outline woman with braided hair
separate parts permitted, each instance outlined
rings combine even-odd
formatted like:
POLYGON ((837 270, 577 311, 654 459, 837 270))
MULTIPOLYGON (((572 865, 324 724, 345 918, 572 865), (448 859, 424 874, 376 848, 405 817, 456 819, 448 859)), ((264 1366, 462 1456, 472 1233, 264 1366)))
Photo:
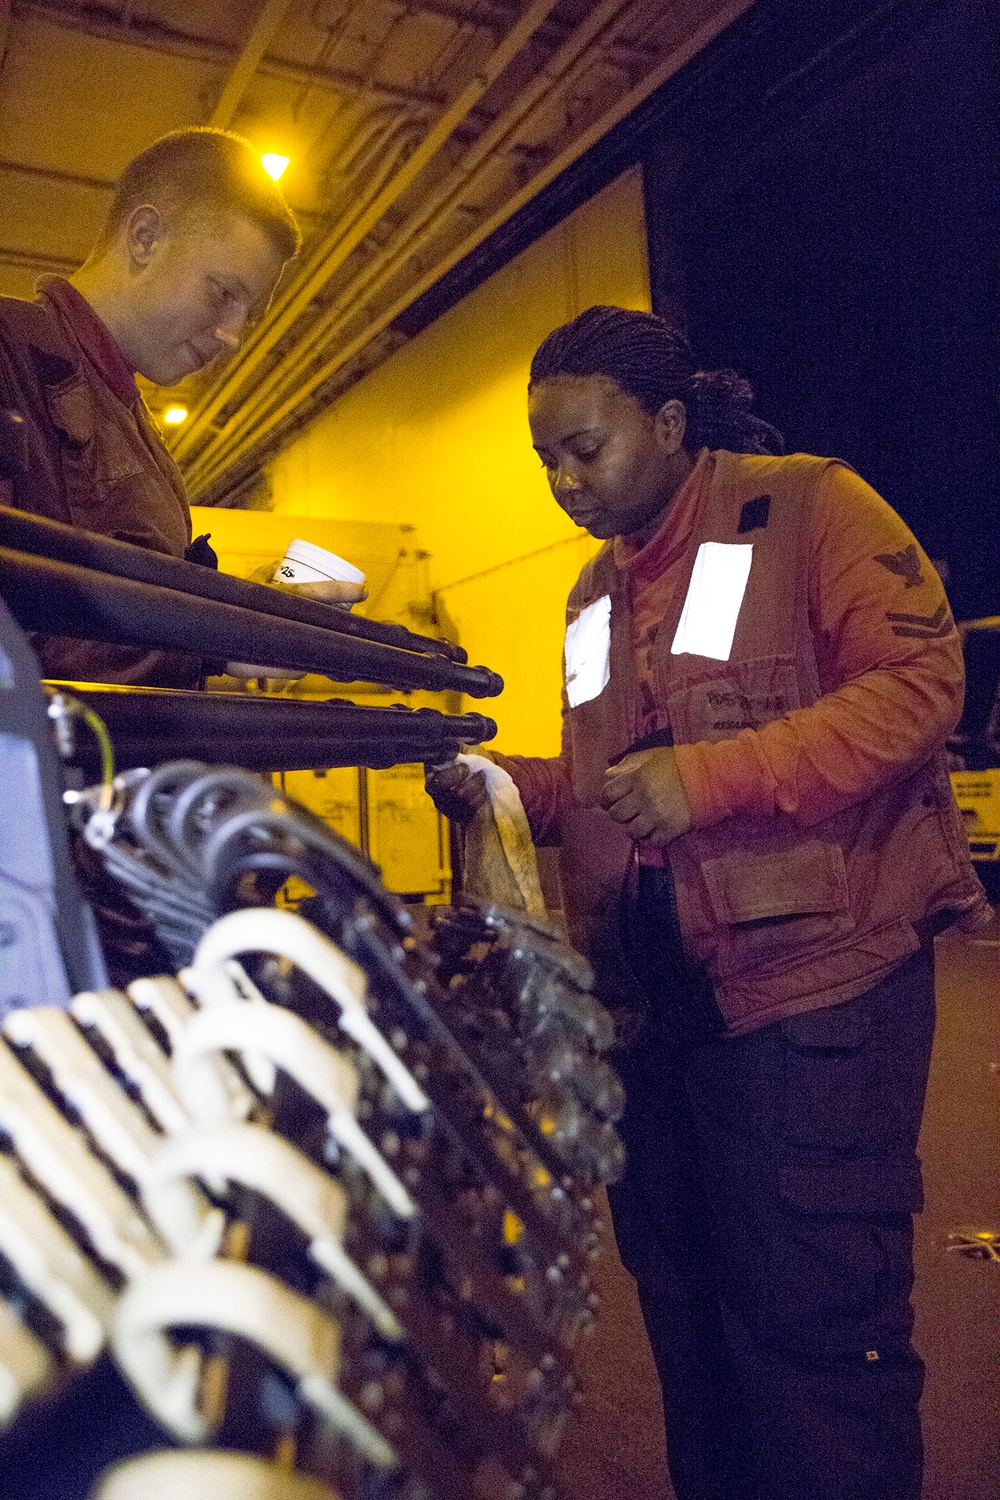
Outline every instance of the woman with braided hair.
MULTIPOLYGON (((600 993, 621 1018, 627 1169, 609 1195, 622 1258, 634 1276, 663 1389, 671 1473, 678 1500, 918 1500, 921 1481, 921 1362, 911 1346, 912 1214, 922 1206, 917 1141, 933 1030, 933 935, 958 919, 970 925, 991 915, 971 868, 941 751, 962 710, 961 648, 939 578, 902 519, 842 461, 781 453, 780 435, 751 413, 751 389, 734 372, 698 372, 685 336, 654 315, 595 306, 546 338, 531 364, 528 420, 556 502, 605 546, 584 569, 567 604, 563 753, 554 759, 495 756, 517 783, 536 844, 558 844, 569 932, 594 963, 600 993)), ((460 765, 432 778, 432 791, 452 813, 479 801, 477 784, 460 765)))
POLYGON ((683 400, 687 416, 685 446, 693 453, 703 447, 755 454, 780 454, 785 450, 781 434, 752 412, 753 395, 749 382, 734 370, 697 371, 686 335, 657 316, 617 307, 591 307, 575 319, 552 332, 537 350, 531 365, 529 394, 548 382, 563 378, 600 376, 614 381, 652 417, 670 398, 683 400))

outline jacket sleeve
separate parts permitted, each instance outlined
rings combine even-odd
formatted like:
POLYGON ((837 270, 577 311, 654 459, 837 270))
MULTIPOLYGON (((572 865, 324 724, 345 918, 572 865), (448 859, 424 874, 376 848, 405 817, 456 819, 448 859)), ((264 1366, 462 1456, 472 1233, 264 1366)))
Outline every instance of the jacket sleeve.
POLYGON ((533 842, 537 847, 557 846, 561 843, 561 817, 563 810, 574 800, 567 767, 562 757, 528 757, 491 752, 490 757, 511 775, 517 787, 528 820, 533 842))
MULTIPOLYGON (((18 303, 15 299, 1 299, 0 304, 0 405, 17 410, 24 419, 24 472, 0 482, 0 503, 67 524, 74 524, 74 518, 67 503, 61 463, 60 438, 48 413, 38 360, 49 360, 41 371, 56 375, 73 373, 73 366, 45 348, 36 349, 29 339, 27 318, 33 328, 42 314, 35 304, 18 303)), ((202 686, 205 669, 201 658, 186 652, 117 645, 31 631, 29 638, 43 677, 48 679, 193 689, 202 686)))
POLYGON ((811 533, 809 590, 810 622, 823 693, 813 705, 724 741, 677 746, 677 765, 691 806, 694 828, 708 827, 729 816, 789 814, 806 827, 859 802, 918 768, 941 746, 960 718, 964 692, 964 670, 960 641, 940 579, 904 522, 860 477, 841 465, 830 465, 819 484, 811 533))

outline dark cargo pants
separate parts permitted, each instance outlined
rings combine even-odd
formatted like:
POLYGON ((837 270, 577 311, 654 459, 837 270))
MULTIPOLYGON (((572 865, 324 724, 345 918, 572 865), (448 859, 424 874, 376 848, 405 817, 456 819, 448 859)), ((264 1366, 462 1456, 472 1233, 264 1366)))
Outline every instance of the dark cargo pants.
POLYGON ((671 1019, 650 1026, 619 1060, 628 1098, 624 1129, 629 1160, 623 1180, 609 1191, 622 1260, 634 1275, 664 1394, 670 1469, 678 1500, 919 1500, 922 1454, 918 1409, 924 1370, 911 1345, 912 1213, 922 1206, 916 1147, 933 1033, 933 956, 922 950, 859 999, 762 1028, 744 1037, 682 1041, 671 1019))

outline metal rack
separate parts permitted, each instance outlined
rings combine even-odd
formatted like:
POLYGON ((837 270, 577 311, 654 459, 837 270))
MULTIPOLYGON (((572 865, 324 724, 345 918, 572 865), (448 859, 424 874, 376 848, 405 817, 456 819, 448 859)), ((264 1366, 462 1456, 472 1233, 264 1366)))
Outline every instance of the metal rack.
POLYGON ((4 600, 21 628, 116 644, 188 651, 213 659, 264 661, 269 667, 317 673, 337 682, 372 682, 395 688, 463 692, 474 698, 495 697, 503 688, 502 678, 485 667, 471 667, 425 647, 428 639, 400 631, 409 644, 403 646, 345 630, 346 612, 147 551, 0 508, 0 541, 7 542, 13 534, 43 550, 29 552, 0 545, 0 575, 4 600), (96 566, 63 561, 51 553, 71 551, 71 545, 93 555, 96 566), (161 581, 151 582, 137 575, 157 576, 161 581))
MULTIPOLYGON (((434 765, 453 759, 463 743, 481 743, 496 734, 496 721, 482 714, 449 715, 433 708, 371 708, 336 699, 321 702, 175 690, 119 688, 69 683, 62 686, 95 710, 107 727, 115 747, 115 763, 120 769, 157 764, 171 758, 195 759, 218 765, 237 761, 247 769, 265 772, 363 766, 378 769, 417 762, 434 765)), ((77 735, 70 760, 91 775, 100 767, 97 745, 87 735, 77 735)))

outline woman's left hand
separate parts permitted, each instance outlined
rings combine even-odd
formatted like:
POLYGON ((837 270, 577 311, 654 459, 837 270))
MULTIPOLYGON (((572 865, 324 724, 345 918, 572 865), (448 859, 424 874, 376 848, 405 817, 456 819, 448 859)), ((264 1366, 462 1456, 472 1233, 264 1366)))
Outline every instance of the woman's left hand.
POLYGON ((607 769, 599 803, 609 814, 637 842, 642 841, 661 846, 666 845, 689 831, 692 825, 691 811, 677 767, 673 749, 666 746, 630 753, 619 763, 607 769))

